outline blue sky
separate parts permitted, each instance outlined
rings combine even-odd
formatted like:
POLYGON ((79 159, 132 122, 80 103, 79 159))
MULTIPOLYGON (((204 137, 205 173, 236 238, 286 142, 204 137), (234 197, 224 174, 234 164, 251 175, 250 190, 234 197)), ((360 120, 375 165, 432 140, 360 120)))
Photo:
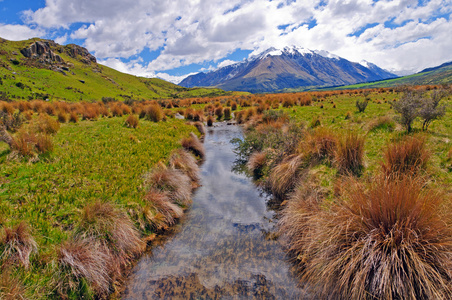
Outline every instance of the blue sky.
POLYGON ((239 61, 272 47, 280 48, 293 45, 314 50, 325 50, 353 61, 367 60, 391 71, 402 73, 411 73, 452 60, 452 22, 451 18, 452 0, 402 0, 398 1, 354 0, 305 0, 301 1, 287 0, 120 0, 0 0, 0 37, 12 40, 22 40, 35 37, 52 39, 61 44, 76 43, 85 47, 98 58, 100 62, 121 71, 141 76, 160 77, 177 83, 189 74, 201 71, 207 71, 239 61))

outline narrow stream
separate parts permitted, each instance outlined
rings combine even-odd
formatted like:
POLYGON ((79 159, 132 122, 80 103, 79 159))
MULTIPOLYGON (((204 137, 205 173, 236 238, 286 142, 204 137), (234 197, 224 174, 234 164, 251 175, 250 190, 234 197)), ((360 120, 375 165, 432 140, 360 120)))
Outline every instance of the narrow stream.
POLYGON ((266 206, 266 197, 253 184, 250 178, 232 171, 232 167, 236 157, 232 150, 231 138, 242 137, 241 127, 220 124, 209 130, 205 138, 206 160, 202 167, 202 186, 194 194, 192 207, 187 216, 175 233, 159 246, 155 246, 152 251, 140 260, 129 277, 122 299, 298 299, 305 298, 303 291, 297 287, 296 280, 291 274, 291 267, 278 241, 268 238, 276 225, 273 218, 275 213, 266 206))

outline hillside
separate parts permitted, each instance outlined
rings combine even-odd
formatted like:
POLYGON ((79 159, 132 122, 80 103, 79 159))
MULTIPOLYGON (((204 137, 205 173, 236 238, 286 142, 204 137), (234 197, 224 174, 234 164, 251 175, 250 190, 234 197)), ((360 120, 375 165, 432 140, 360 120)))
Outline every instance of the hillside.
POLYGON ((287 47, 282 50, 271 48, 260 54, 238 63, 224 67, 208 73, 199 73, 188 77, 179 84, 186 87, 206 86, 213 86, 230 91, 234 90, 252 92, 273 92, 289 88, 333 86, 360 83, 396 77, 396 75, 390 73, 373 64, 365 62, 361 63, 354 63, 325 51, 314 51, 297 47, 287 47))
POLYGON ((0 39, 0 99, 44 99, 73 101, 84 100, 99 100, 103 97, 111 97, 119 100, 138 99, 179 98, 205 96, 213 96, 230 94, 218 89, 195 88, 195 89, 184 88, 157 78, 144 78, 122 73, 103 65, 97 63, 97 59, 84 48, 73 44, 64 46, 49 40, 35 39, 16 42, 0 39))
MULTIPOLYGON (((325 88, 330 90, 333 89, 345 89, 366 88, 370 88, 391 87, 403 85, 431 85, 448 84, 452 84, 452 62, 448 62, 436 67, 428 68, 418 73, 402 77, 391 79, 373 82, 351 85, 337 87, 331 88, 333 87, 325 88)), ((287 89, 286 92, 292 92, 301 91, 307 89, 287 89)))

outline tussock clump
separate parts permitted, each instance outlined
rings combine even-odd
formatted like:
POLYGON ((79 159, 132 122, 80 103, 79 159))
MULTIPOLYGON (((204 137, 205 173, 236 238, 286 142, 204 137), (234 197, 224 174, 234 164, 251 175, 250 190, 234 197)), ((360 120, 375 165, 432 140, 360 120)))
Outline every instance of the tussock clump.
POLYGON ((309 229, 304 233, 302 246, 305 260, 302 271, 302 278, 320 298, 337 299, 451 299, 452 295, 451 283, 452 273, 450 266, 452 259, 452 231, 450 225, 450 210, 443 204, 444 195, 432 190, 423 190, 421 181, 405 177, 397 180, 381 176, 368 185, 358 183, 354 181, 349 182, 342 196, 329 209, 308 218, 309 229))
POLYGON ((170 198, 166 192, 159 191, 155 189, 151 189, 144 198, 147 204, 143 209, 143 214, 145 218, 149 223, 151 228, 157 230, 166 230, 169 226, 174 225, 177 219, 183 216, 184 213, 182 208, 176 204, 172 202, 170 198))
POLYGON ((2 262, 13 263, 19 263, 26 268, 30 267, 29 266, 29 258, 32 253, 37 251, 37 245, 33 237, 30 232, 29 228, 23 221, 21 223, 12 228, 5 227, 3 234, 0 238, 0 251, 1 255, 0 257, 2 262))
POLYGON ((305 159, 303 155, 298 155, 294 154, 289 156, 273 168, 270 173, 268 179, 267 184, 273 195, 279 198, 283 198, 288 193, 292 192, 299 180, 300 176, 305 164, 305 159))
POLYGON ((345 174, 349 174, 358 175, 361 173, 364 166, 364 147, 365 137, 353 132, 349 132, 338 139, 337 148, 335 154, 335 163, 337 168, 340 173, 345 174))
POLYGON ((201 122, 195 122, 193 125, 195 126, 201 135, 205 135, 206 133, 206 131, 203 123, 201 122))
POLYGON ((39 115, 38 119, 34 121, 31 125, 32 131, 37 132, 49 134, 53 134, 57 133, 60 127, 60 125, 57 120, 50 116, 46 114, 43 114, 39 115))
POLYGON ((58 122, 61 123, 67 123, 69 119, 69 115, 65 112, 62 112, 60 111, 57 116, 58 122))
POLYGON ((26 296, 26 290, 19 280, 13 276, 11 270, 7 269, 2 269, 0 273, 0 299, 7 300, 28 299, 26 296))
POLYGON ((263 174, 263 170, 265 167, 268 159, 267 157, 267 153, 263 152, 259 152, 255 151, 250 157, 247 164, 247 169, 252 173, 255 178, 260 178, 263 174))
POLYGON ((29 132, 24 130, 20 130, 13 139, 11 147, 13 151, 15 151, 20 155, 24 157, 35 157, 36 155, 49 153, 49 152, 53 151, 53 142, 52 137, 46 134, 42 133, 37 134, 33 132, 29 132))
POLYGON ((179 149, 174 151, 171 155, 169 159, 169 165, 171 168, 180 170, 186 174, 190 178, 192 182, 199 182, 200 178, 199 172, 200 172, 197 162, 196 158, 190 153, 182 149, 179 149))
POLYGON ((190 137, 182 139, 181 144, 186 150, 191 151, 194 155, 199 157, 200 159, 204 159, 205 157, 205 150, 203 145, 199 140, 197 136, 193 133, 190 133, 190 137))
POLYGON ((140 238, 139 232, 136 229, 126 213, 109 203, 96 202, 88 205, 83 209, 81 221, 77 229, 77 233, 81 236, 95 239, 106 246, 111 251, 114 256, 116 261, 122 262, 121 265, 125 265, 130 258, 140 253, 144 250, 144 245, 140 238))
POLYGON ((230 120, 231 118, 231 108, 227 107, 225 107, 223 112, 224 114, 224 120, 230 120))
POLYGON ((143 111, 146 119, 155 122, 159 122, 163 119, 164 115, 164 113, 160 105, 156 104, 151 104, 144 107, 143 111))
POLYGON ((80 120, 79 119, 77 113, 73 111, 72 113, 71 111, 69 118, 69 122, 76 123, 80 120))
POLYGON ((183 206, 190 204, 191 200, 191 189, 190 178, 183 171, 169 168, 162 164, 160 164, 147 175, 146 182, 150 190, 153 189, 159 191, 168 193, 168 197, 170 198, 172 202, 183 206))
POLYGON ((1 108, 0 110, 5 113, 9 114, 13 114, 15 110, 14 106, 10 103, 6 102, 1 101, 3 102, 0 102, 0 108, 1 108))
POLYGON ((381 116, 369 122, 368 126, 368 130, 371 131, 384 130, 392 132, 395 128, 396 126, 394 121, 388 116, 381 116))
POLYGON ((212 125, 213 127, 214 120, 213 116, 208 116, 207 121, 207 126, 211 127, 212 125))
POLYGON ((332 130, 325 127, 318 127, 313 131, 306 134, 299 144, 298 148, 298 152, 306 154, 311 160, 320 161, 324 159, 331 161, 333 160, 337 145, 337 139, 336 135, 332 131, 332 130))
POLYGON ((125 124, 126 126, 130 128, 137 128, 139 123, 139 119, 138 117, 134 115, 131 115, 126 119, 125 124))
MULTIPOLYGON (((56 289, 61 297, 65 297, 71 292, 80 292, 81 281, 86 280, 94 291, 99 295, 108 295, 111 278, 109 275, 108 264, 111 258, 108 254, 103 251, 103 246, 97 241, 92 239, 82 238, 67 241, 60 246, 57 253, 58 257, 59 274, 56 289)), ((89 296, 94 297, 87 292, 89 296)))
POLYGON ((384 160, 381 164, 383 171, 386 175, 393 175, 408 174, 415 175, 421 170, 425 170, 431 154, 425 148, 426 139, 422 137, 411 136, 406 138, 400 142, 391 143, 384 152, 384 160))

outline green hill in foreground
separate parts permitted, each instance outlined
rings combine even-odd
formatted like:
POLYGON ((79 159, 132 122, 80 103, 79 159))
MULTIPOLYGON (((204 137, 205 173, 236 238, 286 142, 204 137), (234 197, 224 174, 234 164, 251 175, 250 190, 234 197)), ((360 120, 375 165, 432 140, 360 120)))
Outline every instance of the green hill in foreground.
POLYGON ((83 101, 100 100, 104 97, 112 97, 118 100, 137 99, 185 98, 192 97, 229 95, 233 93, 214 88, 186 88, 155 78, 144 78, 122 73, 103 65, 97 63, 96 59, 84 48, 73 44, 64 46, 49 40, 44 40, 36 38, 24 41, 14 42, 0 38, 0 100, 17 99, 43 99, 73 101, 85 100, 83 101))
MULTIPOLYGON (((368 88, 382 88, 399 86, 404 85, 431 85, 452 84, 452 62, 448 62, 450 63, 445 63, 437 67, 431 68, 426 69, 418 73, 406 76, 386 80, 350 85, 344 86, 330 87, 319 89, 322 90, 334 90, 368 88)), ((287 89, 283 92, 296 92, 308 90, 316 90, 312 88, 306 89, 287 89)))

